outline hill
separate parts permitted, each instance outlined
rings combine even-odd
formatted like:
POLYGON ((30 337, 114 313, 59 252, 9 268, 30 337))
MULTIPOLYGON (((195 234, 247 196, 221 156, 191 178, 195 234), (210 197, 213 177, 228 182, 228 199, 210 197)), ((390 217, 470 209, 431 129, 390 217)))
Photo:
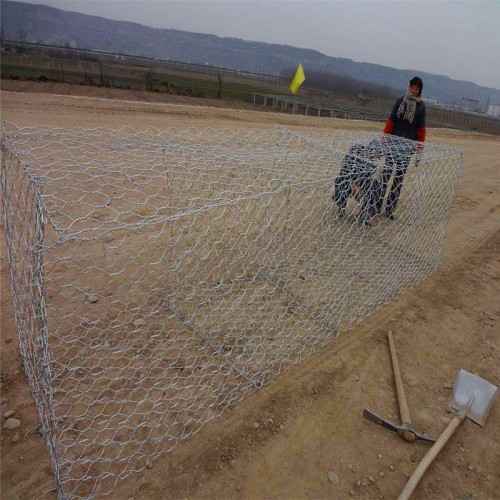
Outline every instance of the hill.
POLYGON ((21 2, 1 1, 2 37, 11 40, 22 40, 62 45, 69 44, 82 48, 93 49, 212 65, 270 74, 278 74, 295 66, 300 60, 306 71, 327 72, 381 85, 386 85, 400 90, 404 89, 413 75, 419 74, 425 81, 425 96, 449 104, 461 104, 462 98, 478 100, 481 106, 500 102, 500 90, 481 86, 471 82, 455 80, 445 76, 432 74, 413 69, 401 70, 377 64, 357 62, 344 58, 331 57, 314 50, 298 48, 286 45, 271 44, 170 29, 158 29, 131 22, 118 21, 66 11, 43 5, 34 5, 21 2))

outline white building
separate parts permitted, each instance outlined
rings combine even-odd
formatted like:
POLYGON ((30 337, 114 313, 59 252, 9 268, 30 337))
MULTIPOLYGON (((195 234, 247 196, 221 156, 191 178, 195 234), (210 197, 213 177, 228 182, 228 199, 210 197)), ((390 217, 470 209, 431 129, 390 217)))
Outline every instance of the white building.
POLYGON ((489 105, 487 111, 486 110, 487 115, 489 115, 495 117, 500 117, 500 104, 491 104, 493 105, 489 105))

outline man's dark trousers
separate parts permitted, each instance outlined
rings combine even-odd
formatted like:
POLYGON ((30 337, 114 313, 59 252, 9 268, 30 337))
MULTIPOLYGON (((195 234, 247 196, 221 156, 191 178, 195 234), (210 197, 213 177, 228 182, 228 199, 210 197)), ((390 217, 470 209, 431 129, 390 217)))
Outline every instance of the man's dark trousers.
POLYGON ((394 171, 395 174, 392 186, 387 198, 386 209, 386 215, 390 216, 394 214, 400 195, 403 183, 403 180, 410 162, 412 151, 408 151, 408 147, 401 151, 392 151, 388 152, 385 165, 382 174, 382 192, 385 196, 391 175, 394 171))

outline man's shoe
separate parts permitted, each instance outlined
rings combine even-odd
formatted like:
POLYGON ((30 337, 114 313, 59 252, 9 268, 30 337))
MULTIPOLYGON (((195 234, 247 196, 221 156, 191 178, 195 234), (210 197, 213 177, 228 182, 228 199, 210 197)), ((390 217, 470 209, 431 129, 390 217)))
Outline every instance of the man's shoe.
POLYGON ((345 214, 345 209, 340 208, 337 213, 337 217, 340 219, 344 218, 345 214))
POLYGON ((393 221, 397 219, 395 217, 394 214, 390 213, 386 213, 386 217, 390 220, 393 221))

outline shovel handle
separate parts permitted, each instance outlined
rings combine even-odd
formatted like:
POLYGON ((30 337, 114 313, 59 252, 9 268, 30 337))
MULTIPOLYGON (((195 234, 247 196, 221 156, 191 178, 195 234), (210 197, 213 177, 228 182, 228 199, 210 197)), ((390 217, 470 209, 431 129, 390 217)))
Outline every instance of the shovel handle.
POLYGON ((398 500, 408 500, 423 475, 429 466, 462 422, 462 419, 458 416, 454 416, 446 428, 438 439, 430 449, 419 464, 409 479, 405 487, 398 498, 398 500))
POLYGON ((393 338, 392 332, 390 329, 388 332, 388 339, 392 363, 397 394, 399 407, 400 411, 400 415, 402 423, 406 423, 411 424, 411 420, 409 410, 403 385, 398 362, 393 338))

